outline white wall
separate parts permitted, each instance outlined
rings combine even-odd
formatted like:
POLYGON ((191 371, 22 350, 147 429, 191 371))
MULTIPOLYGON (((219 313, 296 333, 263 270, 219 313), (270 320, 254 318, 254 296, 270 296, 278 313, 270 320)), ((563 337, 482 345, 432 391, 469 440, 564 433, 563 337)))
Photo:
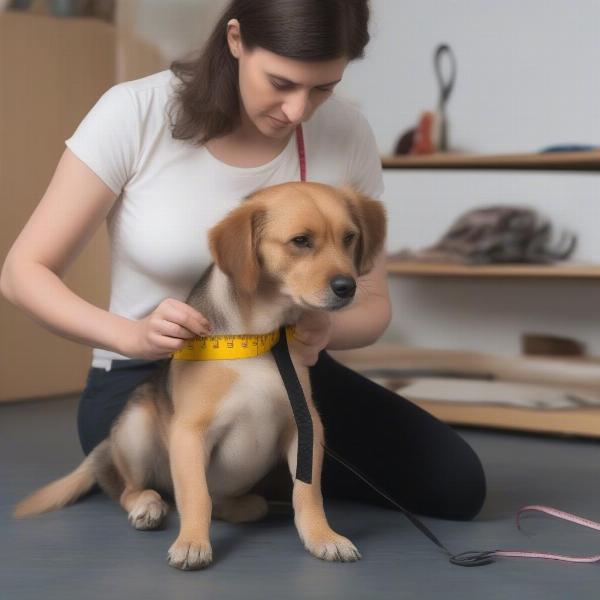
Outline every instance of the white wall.
MULTIPOLYGON (((432 60, 433 50, 441 41, 451 44, 458 61, 458 79, 448 106, 451 145, 462 150, 491 153, 528 152, 556 143, 600 143, 600 1, 591 0, 373 0, 372 40, 365 59, 350 66, 338 91, 358 103, 370 121, 382 153, 390 153, 399 134, 413 126, 421 111, 435 107, 438 95, 432 60)), ((512 354, 519 351, 519 335, 523 330, 571 336, 587 343, 590 353, 600 354, 600 281, 405 279, 393 277, 390 283, 395 317, 384 339, 420 346, 469 349, 512 354)), ((463 210, 488 203, 525 203, 539 209, 558 226, 577 230, 580 240, 575 259, 600 261, 600 174, 505 172, 385 171, 386 192, 384 198, 390 215, 389 250, 421 247, 434 242, 463 210)), ((165 3, 154 0, 137 0, 137 30, 157 43, 169 59, 196 47, 212 26, 225 0, 181 0, 165 3)))
POLYGON ((600 2, 595 0, 372 0, 371 40, 365 61, 355 63, 344 79, 343 90, 360 100, 384 152, 390 152, 398 133, 413 124, 422 109, 435 107, 438 91, 433 69, 433 50, 439 42, 447 42, 452 46, 458 61, 458 78, 449 106, 454 144, 464 149, 482 152, 534 151, 543 146, 558 142, 599 142, 600 134, 599 72, 600 46, 600 2))
POLYGON ((220 12, 226 4, 225 0, 125 0, 118 3, 117 20, 119 26, 133 30, 142 38, 158 46, 168 63, 200 47, 211 32, 220 12))
MULTIPOLYGON (((596 0, 505 0, 496 3, 490 0, 373 0, 372 40, 365 59, 349 67, 340 92, 357 102, 370 121, 382 153, 390 153, 399 134, 413 125, 422 110, 435 108, 438 94, 432 59, 433 50, 440 42, 450 43, 458 60, 458 76, 448 108, 452 146, 472 152, 502 153, 536 151, 545 146, 560 143, 600 143, 600 3, 596 0)), ((519 333, 529 331, 571 336, 587 343, 590 353, 600 354, 600 281, 412 279, 395 277, 390 281, 394 307, 393 322, 383 339, 421 346, 483 350, 510 354, 519 352, 519 333)), ((574 259, 600 261, 600 174, 503 172, 384 171, 386 190, 384 197, 390 217, 389 251, 403 247, 418 248, 434 242, 460 212, 475 206, 496 203, 523 203, 540 209, 558 228, 567 227, 578 232, 580 242, 574 259)))

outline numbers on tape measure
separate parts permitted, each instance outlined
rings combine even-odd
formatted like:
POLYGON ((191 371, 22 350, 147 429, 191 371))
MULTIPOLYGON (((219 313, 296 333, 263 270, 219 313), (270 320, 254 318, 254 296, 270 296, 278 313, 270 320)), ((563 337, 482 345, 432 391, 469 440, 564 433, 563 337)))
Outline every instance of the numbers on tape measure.
MULTIPOLYGON (((220 335, 197 337, 191 340, 187 340, 183 349, 173 354, 174 357, 189 360, 204 360, 235 358, 243 358, 257 356, 270 350, 279 340, 279 330, 268 333, 253 335, 248 334, 232 335, 220 335)), ((293 335, 295 328, 288 328, 288 335, 293 335)))

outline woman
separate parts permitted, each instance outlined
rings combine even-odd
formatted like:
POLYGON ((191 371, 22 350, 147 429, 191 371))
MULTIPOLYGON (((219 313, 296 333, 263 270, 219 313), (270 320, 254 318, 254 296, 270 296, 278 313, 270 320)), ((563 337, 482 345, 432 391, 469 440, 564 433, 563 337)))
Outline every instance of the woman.
MULTIPOLYGON (((45 195, 7 256, 1 278, 2 294, 57 334, 94 347, 92 366, 79 404, 78 423, 81 445, 86 454, 105 437, 132 389, 189 338, 210 333, 210 322, 183 302, 210 260, 205 232, 250 192, 262 187, 301 178, 295 131, 302 124, 308 179, 336 185, 348 184, 376 199, 383 191, 381 168, 372 132, 361 113, 331 94, 349 62, 362 56, 369 37, 367 0, 232 0, 198 59, 174 63, 170 70, 111 88, 96 104, 69 140, 45 195), (66 268, 106 218, 112 246, 112 286, 109 312, 92 305, 70 291, 61 280, 66 268)), ((480 509, 486 492, 482 466, 473 451, 453 430, 414 405, 334 361, 324 349, 356 348, 373 343, 386 329, 391 315, 383 251, 371 273, 364 277, 352 307, 334 314, 310 313, 298 326, 296 342, 310 370, 315 400, 322 417, 329 445, 410 510, 443 518, 471 519, 480 509)), ((326 455, 323 467, 323 494, 390 505, 352 474, 326 455)))

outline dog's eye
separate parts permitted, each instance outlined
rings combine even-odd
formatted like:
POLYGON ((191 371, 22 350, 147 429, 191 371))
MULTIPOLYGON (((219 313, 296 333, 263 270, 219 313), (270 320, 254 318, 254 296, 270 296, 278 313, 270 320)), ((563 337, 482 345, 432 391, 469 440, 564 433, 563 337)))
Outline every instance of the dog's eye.
POLYGON ((350 232, 344 236, 343 242, 345 246, 348 246, 352 243, 356 237, 356 233, 352 232, 350 232))
POLYGON ((312 245, 310 237, 306 235, 300 235, 302 236, 297 236, 292 239, 291 241, 298 247, 305 247, 309 248, 313 246, 312 245))

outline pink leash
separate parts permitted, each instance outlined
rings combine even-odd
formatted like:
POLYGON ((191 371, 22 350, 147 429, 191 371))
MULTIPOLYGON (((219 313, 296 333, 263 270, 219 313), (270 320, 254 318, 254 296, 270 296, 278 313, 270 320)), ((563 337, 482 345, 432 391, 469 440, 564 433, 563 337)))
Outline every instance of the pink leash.
MULTIPOLYGON (((587 557, 579 557, 537 552, 526 552, 510 550, 468 551, 453 555, 421 521, 379 489, 354 467, 329 448, 324 446, 324 450, 331 456, 362 479, 376 491, 404 513, 415 526, 448 554, 451 563, 461 566, 480 566, 491 563, 494 556, 547 559, 579 563, 591 563, 600 562, 600 554, 587 557)), ((517 528, 521 531, 520 522, 521 514, 527 511, 537 511, 593 529, 600 531, 600 524, 595 522, 554 508, 541 505, 529 505, 523 507, 517 512, 516 519, 517 528)), ((301 181, 306 181, 306 155, 302 128, 300 124, 296 129, 296 140, 299 160, 301 181)))

